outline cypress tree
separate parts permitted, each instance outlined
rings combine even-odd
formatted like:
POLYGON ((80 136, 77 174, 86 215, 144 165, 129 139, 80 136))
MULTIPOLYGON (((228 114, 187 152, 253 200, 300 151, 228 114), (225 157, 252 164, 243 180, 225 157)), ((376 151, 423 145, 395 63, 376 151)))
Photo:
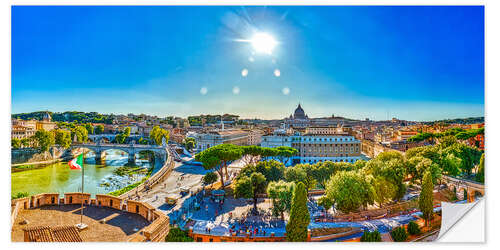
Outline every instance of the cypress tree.
POLYGON ((481 157, 477 172, 475 177, 477 182, 485 183, 484 182, 484 176, 485 172, 484 167, 484 156, 485 158, 484 152, 481 157))
POLYGON ((299 182, 295 189, 292 201, 291 209, 290 214, 290 219, 287 225, 286 224, 287 241, 296 242, 300 242, 307 241, 308 226, 310 222, 310 215, 307 206, 307 194, 305 186, 302 182, 299 182))
POLYGON ((433 185, 432 178, 431 174, 429 170, 427 170, 424 175, 422 187, 420 194, 418 205, 419 205, 419 208, 423 214, 423 218, 425 219, 426 223, 429 223, 432 217, 433 211, 433 185))

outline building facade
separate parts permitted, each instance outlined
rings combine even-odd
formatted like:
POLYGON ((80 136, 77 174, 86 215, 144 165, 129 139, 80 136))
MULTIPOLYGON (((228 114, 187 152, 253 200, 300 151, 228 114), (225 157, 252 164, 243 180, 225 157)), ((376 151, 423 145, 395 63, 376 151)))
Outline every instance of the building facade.
POLYGON ((324 127, 311 127, 306 129, 306 133, 301 133, 297 132, 293 134, 285 133, 279 131, 271 135, 264 136, 261 145, 264 147, 268 147, 273 148, 281 146, 287 146, 292 147, 298 150, 298 155, 292 157, 292 164, 303 163, 309 163, 313 164, 319 162, 329 161, 336 162, 348 162, 353 163, 361 158, 361 142, 353 136, 346 132, 342 132, 334 127, 330 128, 324 127))
POLYGON ((214 146, 222 144, 247 145, 248 145, 249 132, 241 130, 236 130, 230 129, 232 130, 216 130, 205 133, 198 133, 193 136, 196 141, 196 148, 199 152, 207 149, 214 146))

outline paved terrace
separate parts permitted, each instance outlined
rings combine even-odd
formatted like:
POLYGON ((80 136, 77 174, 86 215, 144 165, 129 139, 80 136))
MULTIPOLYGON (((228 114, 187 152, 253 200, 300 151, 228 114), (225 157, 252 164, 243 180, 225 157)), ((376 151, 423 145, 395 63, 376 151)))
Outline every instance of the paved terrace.
MULTIPOLYGON (((127 241, 139 236, 139 231, 151 223, 138 214, 129 213, 124 211, 104 207, 84 206, 84 212, 83 221, 89 227, 79 233, 83 241, 93 242, 102 241, 114 242, 121 241, 127 241), (102 219, 106 219, 106 223, 99 223, 102 219)), ((73 226, 80 222, 80 205, 51 205, 38 208, 23 210, 20 211, 12 227, 11 238, 13 242, 24 242, 24 234, 23 229, 38 226, 46 226, 55 227, 63 225, 73 226), (26 219, 29 223, 24 225, 19 224, 26 219)))

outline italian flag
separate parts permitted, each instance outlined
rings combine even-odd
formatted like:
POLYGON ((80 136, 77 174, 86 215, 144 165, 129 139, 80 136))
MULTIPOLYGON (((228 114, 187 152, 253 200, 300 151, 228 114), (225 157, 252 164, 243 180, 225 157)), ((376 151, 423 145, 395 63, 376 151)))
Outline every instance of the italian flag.
POLYGON ((68 165, 71 167, 69 168, 75 170, 82 169, 83 163, 83 154, 81 154, 69 162, 68 161, 68 165))

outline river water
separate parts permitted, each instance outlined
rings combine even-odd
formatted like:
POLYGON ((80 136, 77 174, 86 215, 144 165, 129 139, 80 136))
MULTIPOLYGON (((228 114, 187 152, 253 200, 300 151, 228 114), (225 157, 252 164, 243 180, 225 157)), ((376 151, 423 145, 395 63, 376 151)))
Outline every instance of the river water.
MULTIPOLYGON (((11 191, 13 195, 19 192, 27 192, 31 195, 41 193, 56 193, 81 192, 82 170, 70 170, 67 162, 61 162, 52 164, 40 168, 11 173, 11 191)), ((128 158, 127 154, 122 154, 121 151, 110 150, 106 152, 106 165, 96 165, 93 157, 91 153, 87 154, 83 165, 84 171, 84 192, 91 193, 92 197, 96 194, 105 194, 141 180, 146 175, 142 174, 135 174, 132 176, 120 176, 113 173, 118 167, 123 166, 128 163, 128 158)), ((146 168, 152 167, 150 161, 138 159, 135 166, 140 166, 146 168)), ((153 173, 157 171, 162 166, 156 166, 153 173)))

